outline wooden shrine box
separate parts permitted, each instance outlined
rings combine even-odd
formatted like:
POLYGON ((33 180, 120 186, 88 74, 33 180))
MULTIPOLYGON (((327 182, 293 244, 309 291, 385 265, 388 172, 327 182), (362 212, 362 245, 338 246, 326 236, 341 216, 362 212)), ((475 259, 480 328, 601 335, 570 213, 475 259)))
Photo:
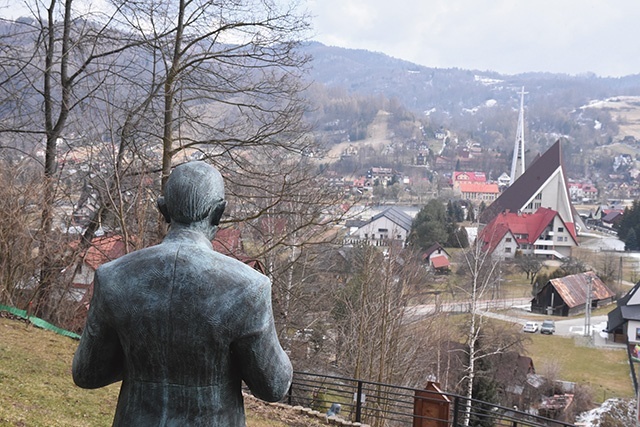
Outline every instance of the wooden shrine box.
POLYGON ((416 390, 414 398, 414 410, 413 427, 448 427, 449 423, 450 409, 450 400, 439 388, 439 383, 429 381, 424 390, 416 390))

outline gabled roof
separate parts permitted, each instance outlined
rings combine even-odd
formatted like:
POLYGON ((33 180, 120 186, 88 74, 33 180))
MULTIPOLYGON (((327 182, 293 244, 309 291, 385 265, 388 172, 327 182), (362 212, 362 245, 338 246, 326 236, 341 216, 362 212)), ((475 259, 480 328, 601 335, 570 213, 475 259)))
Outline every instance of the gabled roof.
MULTIPOLYGON (((125 254, 125 244, 121 235, 106 235, 104 236, 94 237, 91 241, 90 245, 81 256, 82 261, 92 269, 95 270, 103 264, 118 258, 125 254)), ((73 242, 71 246, 76 248, 79 242, 73 242)))
POLYGON ((373 217, 369 223, 373 222, 383 217, 387 218, 407 231, 407 232, 411 230, 412 222, 412 218, 407 214, 403 211, 395 207, 391 207, 378 214, 373 217))
POLYGON ((594 272, 591 271, 567 276, 561 278, 551 279, 548 283, 553 286, 568 307, 571 308, 586 304, 587 299, 588 282, 591 278, 592 300, 604 300, 614 297, 615 293, 608 288, 594 272))
POLYGON ((560 167, 562 167, 562 159, 560 141, 560 139, 542 155, 536 158, 520 177, 509 187, 488 207, 483 212, 480 216, 480 222, 486 224, 499 214, 505 211, 517 212, 522 209, 529 200, 537 193, 540 188, 553 174, 560 167))
POLYGON ((433 253, 437 250, 439 249, 441 250, 449 256, 448 252, 444 249, 440 243, 436 242, 430 247, 425 251, 422 254, 422 258, 423 260, 427 258, 433 253))
POLYGON ((508 224, 498 223, 491 223, 483 228, 480 233, 478 237, 483 244, 483 251, 493 252, 504 237, 508 234, 515 240, 515 236, 513 234, 509 229, 508 224))
POLYGON ((486 182, 486 176, 484 172, 474 172, 454 171, 452 178, 453 181, 482 183, 486 182))
POLYGON ((244 252, 244 248, 242 242, 241 231, 237 228, 230 227, 228 228, 224 228, 217 231, 213 241, 211 242, 214 250, 218 252, 238 260, 258 271, 264 274, 267 271, 260 261, 254 258, 250 257, 244 252))
POLYGON ((449 259, 446 256, 442 255, 438 255, 432 258, 431 257, 431 262, 432 266, 436 269, 449 267, 450 265, 449 259))
POLYGON ((604 222, 609 222, 609 223, 617 221, 622 219, 623 213, 618 211, 612 211, 608 213, 601 219, 604 222))
POLYGON ((485 246, 485 250, 493 251, 508 231, 511 233, 519 244, 533 244, 539 237, 556 216, 564 223, 559 215, 556 211, 545 208, 539 208, 534 214, 521 214, 509 212, 504 212, 498 215, 488 224, 484 227, 480 233, 480 237, 485 246))
POLYGON ((626 322, 630 320, 636 321, 640 321, 640 306, 636 305, 632 306, 619 306, 615 309, 608 313, 607 332, 611 333, 621 326, 626 322))

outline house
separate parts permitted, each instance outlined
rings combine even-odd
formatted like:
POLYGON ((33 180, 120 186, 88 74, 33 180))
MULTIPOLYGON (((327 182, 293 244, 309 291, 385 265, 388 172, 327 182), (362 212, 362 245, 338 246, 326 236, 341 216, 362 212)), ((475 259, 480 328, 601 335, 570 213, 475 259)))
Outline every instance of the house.
POLYGON ((389 246, 393 243, 399 242, 403 245, 411 229, 412 219, 407 213, 395 207, 391 207, 376 215, 369 221, 349 234, 345 239, 346 244, 366 243, 376 246, 389 246))
POLYGON ((598 192, 597 188, 593 184, 589 183, 575 182, 569 182, 568 187, 569 193, 572 201, 581 202, 588 202, 596 200, 598 192))
POLYGON ((497 391, 503 403, 510 406, 517 406, 521 408, 528 407, 535 401, 539 392, 530 382, 531 376, 536 374, 533 361, 530 357, 521 355, 517 352, 513 351, 495 353, 487 357, 488 363, 496 368, 493 377, 497 385, 497 391))
POLYGON ((508 187, 511 181, 510 176, 505 172, 504 172, 498 177, 497 182, 500 189, 503 189, 508 187))
POLYGON ((617 226, 622 221, 623 215, 623 211, 617 210, 609 210, 604 217, 601 218, 601 222, 602 226, 609 228, 613 228, 617 226))
POLYGON ((478 236, 478 241, 482 248, 498 259, 514 258, 517 250, 525 256, 532 256, 556 259, 562 259, 571 255, 572 248, 578 246, 577 238, 572 227, 568 227, 557 211, 540 207, 535 213, 531 214, 510 212, 506 211, 498 215, 488 224, 482 228, 478 236))
POLYGON ((221 228, 217 231, 213 241, 211 242, 214 250, 225 255, 236 259, 246 264, 263 274, 266 274, 266 269, 260 261, 254 258, 248 256, 245 252, 240 229, 236 227, 221 228))
POLYGON ((485 173, 481 172, 468 172, 456 171, 452 174, 451 183, 454 190, 459 189, 461 183, 470 183, 483 184, 487 182, 485 173))
POLYGON ((450 267, 450 256, 447 252, 439 243, 436 243, 421 254, 421 259, 429 268, 438 273, 445 273, 449 271, 450 267))
POLYGON ((597 308, 612 303, 615 295, 593 271, 576 274, 550 280, 540 289, 532 300, 531 307, 531 312, 550 315, 567 316, 571 316, 585 312, 587 304, 590 304, 591 308, 597 308), (591 290, 590 296, 589 289, 591 290))
POLYGON ((640 282, 639 282, 621 298, 617 302, 617 307, 608 314, 607 331, 611 340, 618 343, 628 343, 633 345, 640 344, 640 291, 640 282))
POLYGON ((570 229, 572 235, 576 235, 579 231, 586 228, 571 202, 564 170, 560 140, 559 140, 543 154, 535 159, 518 179, 510 186, 488 207, 482 213, 479 218, 480 224, 487 224, 502 212, 508 211, 512 212, 533 213, 542 207, 557 211, 566 227, 570 229))
POLYGON ((498 184, 494 183, 459 183, 458 186, 462 199, 478 202, 493 202, 498 196, 500 192, 498 184))
MULTIPOLYGON (((93 284, 95 272, 101 265, 125 255, 126 251, 125 243, 122 235, 104 235, 92 238, 90 245, 86 249, 82 249, 78 255, 77 261, 73 269, 70 293, 74 300, 88 304, 93 293, 93 284)), ((78 250, 80 247, 80 240, 72 242, 70 246, 72 250, 78 250)))

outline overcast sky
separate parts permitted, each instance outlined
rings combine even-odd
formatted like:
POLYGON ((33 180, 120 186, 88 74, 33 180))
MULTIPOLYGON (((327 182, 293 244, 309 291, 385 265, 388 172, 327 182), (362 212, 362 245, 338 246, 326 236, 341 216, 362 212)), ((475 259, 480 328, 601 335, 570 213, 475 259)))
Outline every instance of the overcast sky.
POLYGON ((640 0, 307 0, 307 7, 313 16, 314 39, 328 45, 371 50, 430 67, 490 70, 506 74, 513 74, 530 71, 543 71, 573 74, 593 72, 600 76, 620 76, 640 73, 640 0))

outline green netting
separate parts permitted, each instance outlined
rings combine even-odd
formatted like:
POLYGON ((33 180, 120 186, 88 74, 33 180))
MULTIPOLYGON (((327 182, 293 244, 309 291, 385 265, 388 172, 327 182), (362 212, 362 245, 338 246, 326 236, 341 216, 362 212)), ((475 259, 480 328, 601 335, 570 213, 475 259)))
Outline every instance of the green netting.
POLYGON ((34 325, 40 328, 52 331, 58 334, 69 337, 75 339, 79 339, 80 335, 63 329, 49 323, 37 317, 29 315, 25 310, 18 309, 13 307, 5 306, 0 304, 0 311, 5 311, 19 317, 27 320, 34 325))

